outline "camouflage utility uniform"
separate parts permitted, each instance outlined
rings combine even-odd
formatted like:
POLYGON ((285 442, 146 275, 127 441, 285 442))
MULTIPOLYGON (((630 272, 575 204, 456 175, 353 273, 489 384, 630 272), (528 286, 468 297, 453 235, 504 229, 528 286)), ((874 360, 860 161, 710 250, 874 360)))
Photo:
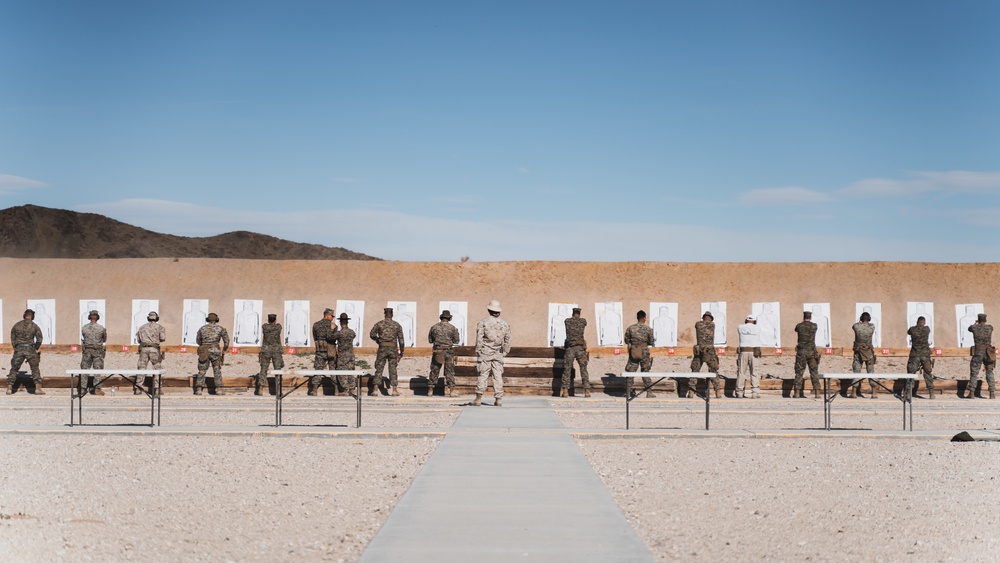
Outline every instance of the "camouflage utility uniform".
POLYGON ((282 338, 283 328, 281 324, 276 322, 267 322, 261 326, 262 342, 259 354, 259 358, 260 372, 258 373, 255 386, 257 391, 266 390, 268 387, 268 371, 271 366, 276 370, 282 370, 284 366, 282 344, 282 338))
POLYGON ((432 395, 438 379, 439 373, 443 367, 446 388, 450 390, 455 387, 455 360, 452 348, 460 343, 461 339, 458 329, 450 323, 442 320, 431 327, 428 336, 429 341, 432 345, 434 351, 440 350, 443 356, 443 364, 436 362, 436 355, 432 352, 429 373, 428 395, 432 395))
POLYGON ((210 322, 197 330, 196 341, 200 348, 207 347, 208 358, 203 362, 199 357, 198 374, 195 384, 196 389, 205 387, 205 378, 209 365, 212 366, 216 393, 223 388, 222 369, 225 351, 230 347, 230 340, 227 330, 216 322, 210 322))
MULTIPOLYGON (((81 330, 82 355, 80 369, 104 369, 104 362, 106 354, 105 344, 107 340, 107 333, 105 327, 95 322, 88 322, 81 330)), ((99 389, 102 381, 108 377, 94 376, 93 386, 95 391, 99 389)), ((80 376, 80 387, 84 392, 87 387, 86 376, 80 376)))
MULTIPOLYGON (((354 340, 357 338, 356 332, 348 327, 343 327, 335 332, 335 338, 337 354, 336 355, 336 369, 341 370, 355 370, 354 340)), ((341 375, 337 375, 337 384, 341 390, 347 389, 349 393, 353 395, 356 384, 355 376, 341 375)))
MULTIPOLYGON (((652 360, 650 354, 649 347, 654 345, 655 341, 653 329, 648 324, 640 323, 635 323, 627 328, 624 335, 624 343, 630 350, 625 370, 627 372, 635 372, 638 368, 642 372, 651 372, 652 360), (633 347, 641 348, 641 360, 633 360, 631 350, 633 347)), ((642 377, 642 381, 645 388, 650 389, 652 382, 651 378, 647 377, 642 377)))
POLYGON ((911 346, 907 364, 907 373, 912 374, 917 373, 919 369, 923 371, 923 376, 929 397, 933 399, 934 383, 934 379, 932 373, 934 364, 929 343, 930 327, 916 325, 909 328, 907 332, 911 340, 911 346))
MULTIPOLYGON (((855 337, 853 345, 853 350, 852 373, 860 373, 863 365, 869 375, 875 373, 875 369, 876 357, 873 346, 873 338, 875 330, 875 325, 871 323, 860 322, 856 322, 852 327, 855 337)), ((861 397, 861 384, 864 379, 854 379, 850 381, 853 388, 853 393, 861 397)), ((872 381, 872 395, 876 395, 876 384, 872 381)))
POLYGON ((38 352, 43 340, 41 329, 31 320, 25 319, 13 325, 10 335, 13 348, 13 355, 11 361, 11 367, 8 377, 8 387, 14 385, 19 369, 26 360, 30 368, 33 382, 37 386, 41 386, 42 380, 39 365, 40 356, 38 352))
MULTIPOLYGON (((137 369, 143 370, 148 369, 149 364, 152 363, 152 370, 161 370, 162 355, 160 348, 161 343, 165 341, 166 337, 166 332, 163 326, 154 321, 149 321, 138 329, 136 333, 136 338, 139 343, 139 351, 137 365, 137 369)), ((136 385, 139 387, 144 387, 146 376, 141 375, 136 377, 136 385)), ((133 390, 137 395, 140 389, 137 388, 133 390)))
POLYGON ((571 384, 573 363, 578 362, 581 381, 585 392, 589 392, 590 388, 588 368, 589 358, 584 334, 587 323, 586 319, 579 317, 571 317, 564 320, 566 336, 561 385, 562 389, 569 389, 571 384))
MULTIPOLYGON (((313 370, 336 370, 337 350, 335 346, 335 330, 332 319, 328 319, 324 317, 312 325, 312 332, 315 348, 313 370)), ((319 387, 322 383, 323 376, 315 375, 310 378, 308 389, 310 394, 315 394, 315 389, 319 387)))
MULTIPOLYGON (((692 372, 699 372, 703 364, 706 364, 710 372, 717 374, 713 377, 708 379, 715 391, 719 391, 720 385, 718 376, 719 360, 714 343, 715 337, 715 322, 701 320, 695 323, 696 343, 693 349, 693 356, 690 367, 692 372)), ((697 380, 692 378, 688 383, 690 391, 695 391, 697 380)))
POLYGON ((970 351, 971 355, 970 366, 969 399, 973 397, 979 380, 979 373, 981 368, 985 367, 988 390, 992 395, 995 391, 994 369, 996 362, 996 355, 992 340, 993 327, 988 324, 976 324, 969 326, 968 330, 973 334, 974 344, 970 351))
POLYGON ((821 388, 818 369, 820 360, 820 356, 815 341, 815 336, 818 328, 816 324, 810 321, 802 321, 796 325, 794 330, 797 334, 796 354, 794 366, 795 378, 793 388, 793 396, 804 396, 803 392, 804 384, 803 376, 807 365, 810 372, 810 377, 814 392, 817 394, 821 388))
POLYGON ((391 387, 398 387, 398 377, 397 368, 399 360, 399 350, 405 349, 402 326, 390 318, 386 318, 374 324, 369 335, 372 340, 378 343, 378 349, 374 369, 375 373, 371 384, 372 388, 378 388, 382 383, 382 373, 388 361, 388 374, 391 387))
POLYGON ((493 375, 494 396, 501 399, 503 395, 503 359, 511 349, 511 331, 508 323, 498 317, 489 316, 477 323, 477 333, 476 346, 478 379, 475 391, 477 395, 485 394, 489 376, 493 375))

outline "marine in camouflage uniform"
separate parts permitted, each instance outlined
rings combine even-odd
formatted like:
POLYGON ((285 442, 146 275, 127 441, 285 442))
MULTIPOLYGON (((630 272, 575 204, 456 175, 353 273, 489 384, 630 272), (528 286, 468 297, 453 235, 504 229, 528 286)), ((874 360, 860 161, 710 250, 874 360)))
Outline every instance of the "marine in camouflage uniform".
MULTIPOLYGON (((720 381, 718 377, 719 361, 715 345, 715 330, 714 317, 711 312, 706 311, 701 320, 695 323, 696 343, 693 349, 693 356, 690 367, 692 372, 699 372, 703 364, 706 364, 710 372, 717 374, 713 377, 708 379, 714 390, 717 398, 721 397, 720 381)), ((696 388, 697 380, 693 378, 688 380, 688 397, 696 396, 696 388)))
POLYGON ((230 340, 227 330, 219 324, 219 318, 215 313, 211 313, 206 317, 207 324, 201 327, 196 334, 196 341, 199 347, 198 373, 195 384, 195 394, 200 395, 205 385, 205 378, 209 365, 212 367, 216 392, 217 395, 223 393, 223 387, 222 368, 225 352, 230 347, 230 340))
MULTIPOLYGON (((337 350, 335 346, 335 328, 333 324, 334 313, 332 309, 326 308, 323 314, 323 318, 313 324, 312 331, 315 349, 313 370, 336 370, 337 350)), ((317 375, 311 377, 308 386, 308 395, 313 396, 317 395, 317 388, 321 385, 323 376, 317 375)))
POLYGON ((564 320, 566 337, 564 355, 560 397, 567 397, 571 383, 573 364, 575 360, 578 364, 585 397, 591 397, 588 368, 589 357, 584 334, 588 321, 580 316, 581 308, 572 308, 572 316, 564 320))
POLYGON ((907 364, 907 373, 912 374, 922 370, 929 398, 934 399, 934 379, 932 373, 934 364, 929 343, 930 328, 926 326, 926 320, 923 316, 917 318, 917 325, 909 328, 907 332, 911 340, 911 346, 907 364))
MULTIPOLYGON (((161 343, 166 340, 166 332, 164 327, 158 323, 159 318, 157 312, 152 311, 147 314, 148 322, 140 327, 136 333, 136 339, 139 343, 139 349, 137 369, 146 370, 152 362, 152 370, 161 370, 162 354, 160 348, 161 343)), ((139 388, 144 386, 146 376, 136 376, 136 386, 133 391, 135 395, 141 393, 139 388)))
POLYGON ((499 318, 501 312, 500 303, 496 300, 492 300, 487 306, 489 315, 477 324, 476 333, 477 375, 476 396, 472 404, 478 407, 481 403, 481 398, 485 393, 490 375, 493 379, 495 406, 502 406, 504 358, 509 352, 511 347, 511 331, 507 322, 499 318))
MULTIPOLYGON (((869 375, 875 373, 876 357, 873 346, 873 338, 876 327, 870 321, 870 313, 864 312, 860 317, 860 321, 851 326, 854 333, 852 373, 860 373, 863 365, 869 375)), ((847 397, 862 397, 861 386, 863 379, 851 379, 847 397)), ((872 398, 876 396, 877 383, 871 382, 872 398)))
POLYGON ((372 328, 369 335, 378 345, 374 369, 375 373, 369 384, 369 396, 374 396, 377 390, 382 384, 382 373, 388 361, 388 373, 393 396, 399 396, 397 367, 399 360, 405 349, 402 326, 393 319, 393 308, 384 308, 384 319, 376 323, 372 328))
POLYGON ((277 314, 269 314, 267 323, 263 324, 261 328, 262 342, 259 354, 260 371, 257 376, 254 394, 258 396, 263 395, 263 391, 268 388, 268 371, 271 366, 276 370, 280 370, 284 368, 282 342, 282 336, 283 328, 281 324, 276 322, 277 314))
POLYGON ((820 385, 818 369, 820 358, 815 341, 815 336, 818 328, 816 323, 811 322, 812 313, 807 311, 803 313, 803 321, 797 324, 794 329, 797 334, 796 354, 794 366, 795 377, 793 386, 792 397, 804 398, 804 382, 803 377, 805 369, 809 368, 814 397, 820 397, 820 385))
POLYGON ((437 383, 439 373, 443 367, 445 380, 446 396, 453 396, 455 384, 455 359, 452 347, 461 343, 461 337, 457 328, 449 322, 453 317, 447 308, 440 315, 440 322, 432 326, 428 334, 428 339, 433 348, 428 379, 428 396, 432 396, 437 383))
POLYGON ((39 366, 40 356, 39 349, 43 340, 41 329, 33 322, 34 316, 34 310, 28 309, 23 313, 23 320, 17 323, 12 327, 10 335, 13 351, 11 362, 11 367, 8 378, 7 394, 12 394, 18 372, 23 363, 27 360, 35 387, 35 395, 43 395, 42 380, 39 366))
MULTIPOLYGON (((342 313, 339 318, 340 328, 335 333, 335 339, 337 350, 336 370, 355 370, 354 341, 358 335, 349 326, 350 316, 346 313, 342 313)), ((346 388, 350 396, 357 398, 355 390, 356 386, 356 381, 354 376, 344 375, 337 375, 337 385, 342 391, 346 388)))
POLYGON ((996 352, 992 340, 993 327, 986 323, 987 316, 979 313, 977 322, 969 326, 968 330, 973 334, 974 344, 970 351, 971 355, 970 366, 970 379, 967 398, 975 398, 975 392, 979 379, 979 373, 981 368, 985 367, 986 377, 990 399, 995 399, 995 389, 994 370, 996 362, 996 352))
MULTIPOLYGON (((637 322, 627 328, 624 335, 624 342, 629 350, 627 363, 625 368, 625 372, 634 372, 639 369, 643 372, 650 372, 652 364, 649 348, 655 344, 654 330, 646 323, 647 317, 645 311, 639 310, 637 314, 637 322)), ((643 386, 646 390, 646 398, 656 398, 651 388, 652 380, 648 377, 642 377, 643 386)))
MULTIPOLYGON (((106 328, 96 322, 100 319, 99 311, 91 310, 88 315, 90 322, 83 326, 81 333, 82 355, 80 369, 104 369, 104 360, 106 355, 105 344, 107 340, 107 333, 106 328)), ((106 377, 94 376, 93 391, 94 395, 105 395, 100 386, 106 377)), ((87 388, 87 376, 79 376, 80 395, 86 394, 87 388)))

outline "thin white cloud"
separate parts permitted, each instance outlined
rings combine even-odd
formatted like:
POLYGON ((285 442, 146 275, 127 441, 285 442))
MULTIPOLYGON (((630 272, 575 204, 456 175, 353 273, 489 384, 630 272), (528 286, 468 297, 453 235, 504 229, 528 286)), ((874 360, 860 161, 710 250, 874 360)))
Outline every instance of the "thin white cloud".
POLYGON ((46 183, 36 180, 12 175, 0 174, 0 195, 6 195, 25 190, 43 188, 49 186, 46 183))
POLYGON ((928 192, 980 194, 1000 193, 1000 171, 971 172, 967 171, 946 171, 942 172, 926 171, 910 172, 907 178, 900 179, 882 178, 874 178, 864 179, 853 183, 838 192, 846 196, 888 197, 905 197, 928 192))
POLYGON ((797 186, 755 189, 744 192, 740 197, 739 202, 751 205, 765 205, 769 206, 782 205, 793 205, 812 204, 828 202, 833 199, 829 194, 797 186))
POLYGON ((526 175, 531 173, 531 171, 530 170, 524 167, 517 167, 516 170, 518 173, 526 175))
POLYGON ((799 231, 755 230, 751 247, 746 244, 747 232, 740 228, 642 223, 612 223, 592 221, 529 221, 497 220, 479 221, 421 216, 379 209, 315 209, 299 211, 243 211, 167 201, 134 199, 76 207, 80 211, 99 213, 155 231, 188 236, 206 236, 234 230, 250 230, 291 240, 342 247, 387 259, 411 261, 456 261, 466 255, 477 261, 567 260, 572 261, 769 261, 778 262, 801 261, 933 260, 949 262, 977 261, 1000 252, 1000 244, 989 241, 958 245, 943 241, 877 238, 831 230, 828 234, 819 229, 806 234, 799 231), (335 230, 315 229, 317 224, 337 225, 335 230), (683 244, 696 235, 699 245, 683 244), (705 248, 713 249, 711 255, 705 255, 705 248))

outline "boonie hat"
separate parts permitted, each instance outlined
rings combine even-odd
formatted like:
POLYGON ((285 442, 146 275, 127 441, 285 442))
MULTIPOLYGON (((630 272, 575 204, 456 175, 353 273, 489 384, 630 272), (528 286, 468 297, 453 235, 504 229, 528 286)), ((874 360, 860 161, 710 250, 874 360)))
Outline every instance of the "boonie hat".
POLYGON ((96 310, 91 310, 88 314, 88 319, 92 317, 97 316, 99 320, 100 316, 100 315, 98 311, 96 310))
POLYGON ((493 298, 487 306, 488 311, 497 312, 497 313, 501 312, 501 307, 499 301, 493 298))
POLYGON ((449 310, 445 309, 441 313, 439 318, 444 319, 452 319, 452 316, 449 310))
POLYGON ((702 316, 703 319, 706 315, 714 320, 714 315, 709 311, 705 311, 702 316))

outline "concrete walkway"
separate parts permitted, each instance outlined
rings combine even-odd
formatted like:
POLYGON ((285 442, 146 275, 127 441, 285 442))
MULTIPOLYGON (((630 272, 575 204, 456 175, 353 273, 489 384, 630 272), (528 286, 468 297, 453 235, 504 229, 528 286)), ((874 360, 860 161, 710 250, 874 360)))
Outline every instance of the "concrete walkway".
POLYGON ((361 557, 361 562, 405 561, 412 562, 523 561, 653 561, 651 555, 569 434, 545 432, 563 426, 545 398, 510 397, 503 408, 488 406, 466 408, 419 474, 361 557))

